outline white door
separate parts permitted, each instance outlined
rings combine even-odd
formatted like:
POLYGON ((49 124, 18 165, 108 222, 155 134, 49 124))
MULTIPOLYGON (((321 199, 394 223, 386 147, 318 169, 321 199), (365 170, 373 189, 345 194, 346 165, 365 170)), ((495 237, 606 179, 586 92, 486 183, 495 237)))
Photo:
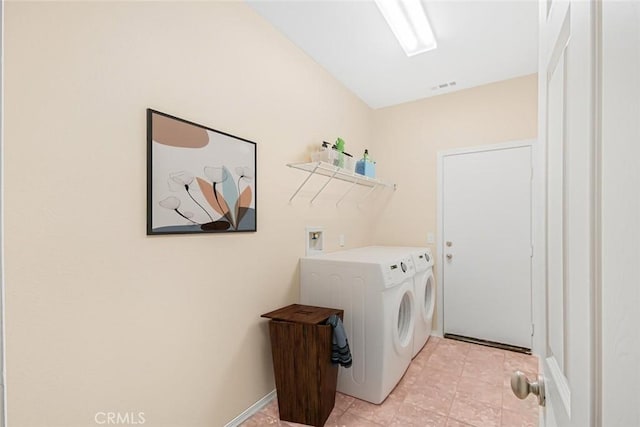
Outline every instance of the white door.
POLYGON ((593 424, 605 426, 640 426, 640 268, 640 53, 640 2, 618 2, 604 1, 602 5, 602 90, 602 116, 600 153, 601 165, 601 270, 601 320, 597 323, 602 325, 601 353, 602 403, 601 417, 593 424))
POLYGON ((443 259, 444 333, 531 349, 531 205, 532 151, 530 143, 475 151, 444 155, 442 159, 442 196, 443 244, 440 249, 443 259))
POLYGON ((545 293, 543 342, 540 357, 546 392, 546 405, 543 410, 546 426, 593 426, 595 405, 591 405, 592 395, 592 297, 594 290, 594 206, 596 202, 594 188, 594 74, 593 39, 596 2, 545 0, 540 2, 539 121, 539 135, 546 159, 546 229, 533 231, 544 243, 546 272, 541 279, 545 293))

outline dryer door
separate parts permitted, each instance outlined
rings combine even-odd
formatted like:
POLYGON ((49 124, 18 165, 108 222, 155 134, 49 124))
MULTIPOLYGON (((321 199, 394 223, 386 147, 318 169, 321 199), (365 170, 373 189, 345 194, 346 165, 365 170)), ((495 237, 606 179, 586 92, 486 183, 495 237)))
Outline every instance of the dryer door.
POLYGON ((410 353, 413 349, 414 323, 415 313, 415 300, 411 284, 406 283, 400 287, 403 288, 399 293, 399 297, 396 306, 393 333, 394 346, 397 354, 405 354, 408 350, 410 353))
POLYGON ((431 269, 427 273, 426 279, 421 290, 423 299, 420 301, 421 309, 421 313, 425 322, 430 322, 433 316, 435 304, 436 291, 435 284, 435 278, 431 269))

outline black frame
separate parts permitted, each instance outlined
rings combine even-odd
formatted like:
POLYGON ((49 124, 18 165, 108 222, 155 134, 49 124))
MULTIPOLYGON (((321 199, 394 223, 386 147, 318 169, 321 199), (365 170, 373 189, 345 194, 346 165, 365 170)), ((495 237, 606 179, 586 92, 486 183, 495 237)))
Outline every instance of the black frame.
POLYGON ((257 232, 257 218, 258 214, 257 205, 257 145, 255 142, 221 131, 187 120, 149 108, 147 108, 146 120, 147 122, 147 235, 195 234, 212 233, 232 233, 253 232, 257 232), (254 161, 253 167, 254 175, 253 179, 254 181, 253 191, 255 220, 254 221, 254 228, 249 230, 195 230, 173 231, 154 231, 152 227, 152 208, 153 204, 152 195, 153 164, 152 147, 153 141, 152 137, 153 133, 153 114, 156 114, 222 135, 235 139, 242 142, 252 144, 254 161))

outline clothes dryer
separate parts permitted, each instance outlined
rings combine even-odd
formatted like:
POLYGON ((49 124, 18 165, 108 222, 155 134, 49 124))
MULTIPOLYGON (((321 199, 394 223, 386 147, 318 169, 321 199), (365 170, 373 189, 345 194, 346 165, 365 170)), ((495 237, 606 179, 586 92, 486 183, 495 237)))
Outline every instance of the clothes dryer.
POLYGON ((416 300, 415 325, 414 332, 414 345, 412 357, 415 357, 421 350, 427 342, 432 332, 432 324, 436 299, 436 289, 435 278, 433 272, 434 261, 430 249, 426 248, 420 248, 413 252, 413 258, 416 269, 416 273, 414 277, 414 292, 416 300))
POLYGON ((301 304, 338 308, 344 310, 344 324, 348 339, 353 361, 351 368, 339 370, 337 391, 377 404, 384 400, 400 380, 412 360, 415 317, 414 277, 415 269, 412 255, 399 256, 395 253, 364 248, 355 249, 302 258, 300 264, 301 304))
POLYGON ((432 325, 435 308, 436 298, 436 284, 433 272, 434 260, 430 249, 425 247, 380 246, 372 246, 364 248, 353 249, 354 253, 361 250, 369 253, 384 254, 388 256, 393 256, 402 257, 411 256, 414 262, 416 272, 414 276, 414 295, 416 303, 414 314, 415 318, 414 325, 414 334, 412 358, 418 354, 427 342, 432 332, 432 325))

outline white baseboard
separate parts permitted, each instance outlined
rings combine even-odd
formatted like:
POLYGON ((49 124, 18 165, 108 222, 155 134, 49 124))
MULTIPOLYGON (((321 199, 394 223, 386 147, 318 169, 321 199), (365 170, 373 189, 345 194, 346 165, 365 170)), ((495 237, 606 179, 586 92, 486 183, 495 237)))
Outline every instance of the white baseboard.
POLYGON ((261 410, 265 406, 270 403, 272 399, 276 397, 276 391, 275 389, 256 402, 224 426, 227 427, 237 427, 252 416, 261 410))
POLYGON ((440 338, 444 338, 442 334, 438 332, 434 331, 431 331, 433 332, 429 335, 440 338))

